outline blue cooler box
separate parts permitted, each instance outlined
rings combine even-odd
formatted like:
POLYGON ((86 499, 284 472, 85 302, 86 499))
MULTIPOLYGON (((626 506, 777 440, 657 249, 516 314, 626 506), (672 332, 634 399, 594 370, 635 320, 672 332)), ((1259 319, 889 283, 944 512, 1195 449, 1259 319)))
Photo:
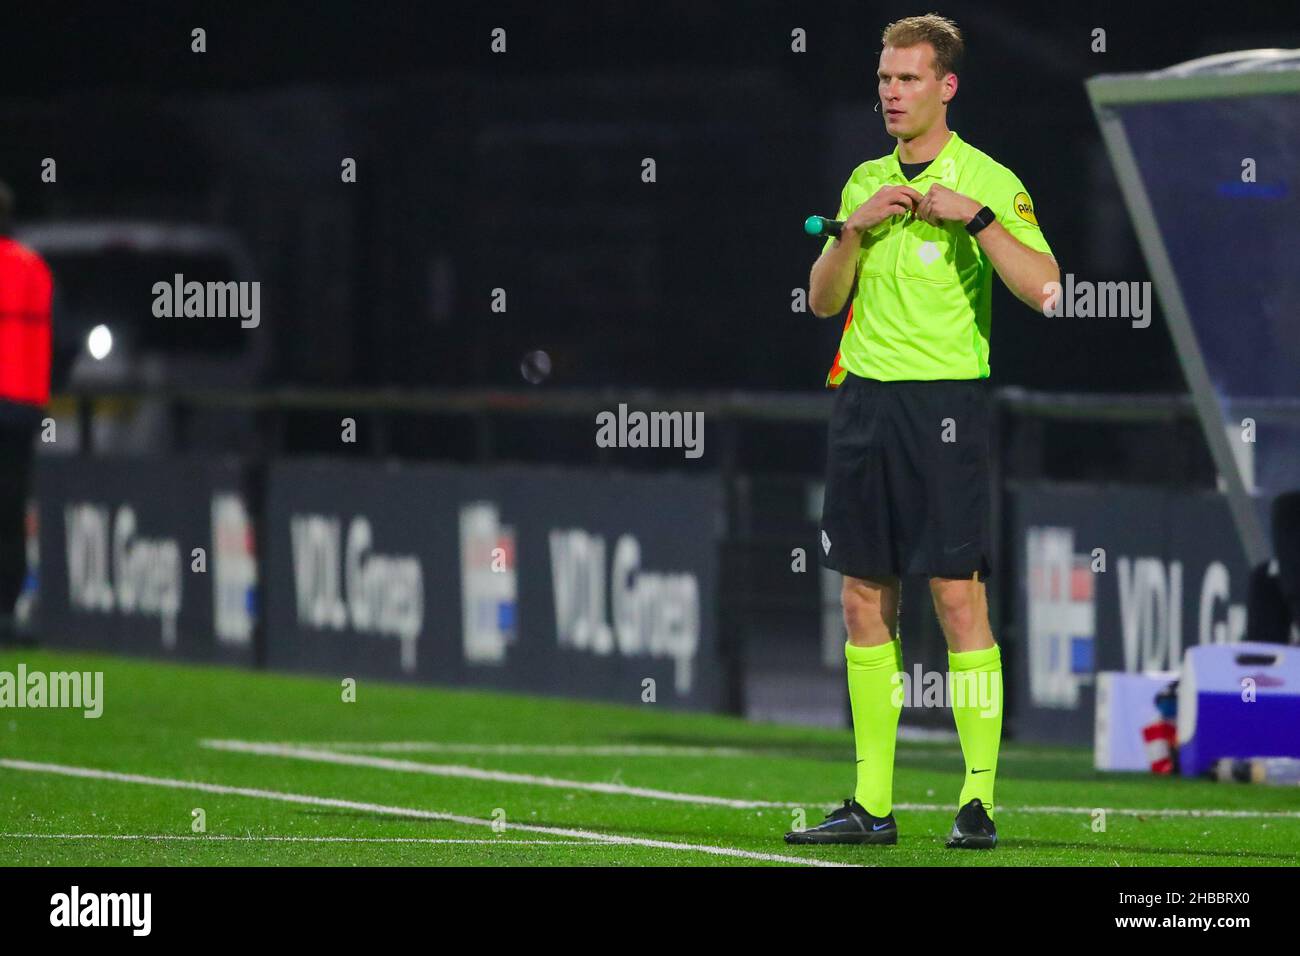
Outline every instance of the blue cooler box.
POLYGON ((1240 758, 1278 756, 1300 757, 1300 648, 1273 644, 1243 642, 1234 644, 1196 645, 1185 651, 1178 696, 1177 732, 1180 773, 1185 776, 1197 776, 1211 770, 1216 761, 1223 757, 1240 758), (1248 687, 1253 691, 1254 701, 1246 700, 1248 687))

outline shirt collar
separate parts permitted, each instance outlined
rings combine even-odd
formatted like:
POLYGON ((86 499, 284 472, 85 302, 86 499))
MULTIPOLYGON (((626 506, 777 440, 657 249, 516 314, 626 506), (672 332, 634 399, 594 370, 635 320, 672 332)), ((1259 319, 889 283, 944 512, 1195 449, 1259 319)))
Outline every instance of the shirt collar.
MULTIPOLYGON (((928 177, 939 178, 939 173, 935 170, 942 169, 942 160, 954 157, 963 144, 958 135, 955 131, 950 131, 950 137, 939 152, 922 173, 910 181, 917 181, 928 177)), ((909 181, 901 169, 897 144, 888 161, 889 172, 891 177, 895 177, 905 182, 909 181)))

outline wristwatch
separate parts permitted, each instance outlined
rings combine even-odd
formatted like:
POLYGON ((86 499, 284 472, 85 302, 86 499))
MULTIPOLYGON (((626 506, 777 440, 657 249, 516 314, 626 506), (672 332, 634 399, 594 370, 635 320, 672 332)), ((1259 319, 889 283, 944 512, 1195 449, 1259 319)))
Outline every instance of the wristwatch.
POLYGON ((995 213, 989 206, 985 205, 971 218, 966 225, 966 229, 970 235, 974 235, 995 221, 995 213))

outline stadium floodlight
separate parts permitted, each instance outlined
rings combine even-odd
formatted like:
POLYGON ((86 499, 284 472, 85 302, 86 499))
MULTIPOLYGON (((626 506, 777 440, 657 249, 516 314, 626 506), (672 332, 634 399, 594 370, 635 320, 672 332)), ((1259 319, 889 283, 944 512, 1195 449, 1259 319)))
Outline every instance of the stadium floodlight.
POLYGON ((87 350, 93 359, 100 360, 105 359, 111 351, 113 346, 113 339, 110 328, 103 324, 97 324, 87 335, 87 350))
POLYGON ((1087 90, 1178 354, 1246 556, 1253 565, 1269 560, 1266 511, 1276 495, 1300 486, 1300 272, 1290 260, 1300 241, 1300 50, 1255 50, 1218 54, 1149 73, 1096 76, 1086 81, 1087 90))

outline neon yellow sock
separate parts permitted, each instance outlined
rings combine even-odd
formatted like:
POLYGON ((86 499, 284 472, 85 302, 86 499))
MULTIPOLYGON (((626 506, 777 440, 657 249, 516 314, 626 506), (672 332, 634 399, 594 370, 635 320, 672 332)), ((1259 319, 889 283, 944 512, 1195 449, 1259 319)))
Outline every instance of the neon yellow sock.
POLYGON ((995 646, 987 649, 948 654, 952 710, 966 765, 966 775, 959 799, 959 808, 978 796, 989 814, 993 816, 993 798, 1002 725, 1003 689, 1000 649, 995 646))
POLYGON ((867 647, 845 643, 847 675, 857 758, 857 775, 854 799, 874 816, 883 817, 892 812, 892 781, 897 730, 902 706, 902 688, 893 676, 903 669, 901 641, 896 638, 889 643, 867 647))

